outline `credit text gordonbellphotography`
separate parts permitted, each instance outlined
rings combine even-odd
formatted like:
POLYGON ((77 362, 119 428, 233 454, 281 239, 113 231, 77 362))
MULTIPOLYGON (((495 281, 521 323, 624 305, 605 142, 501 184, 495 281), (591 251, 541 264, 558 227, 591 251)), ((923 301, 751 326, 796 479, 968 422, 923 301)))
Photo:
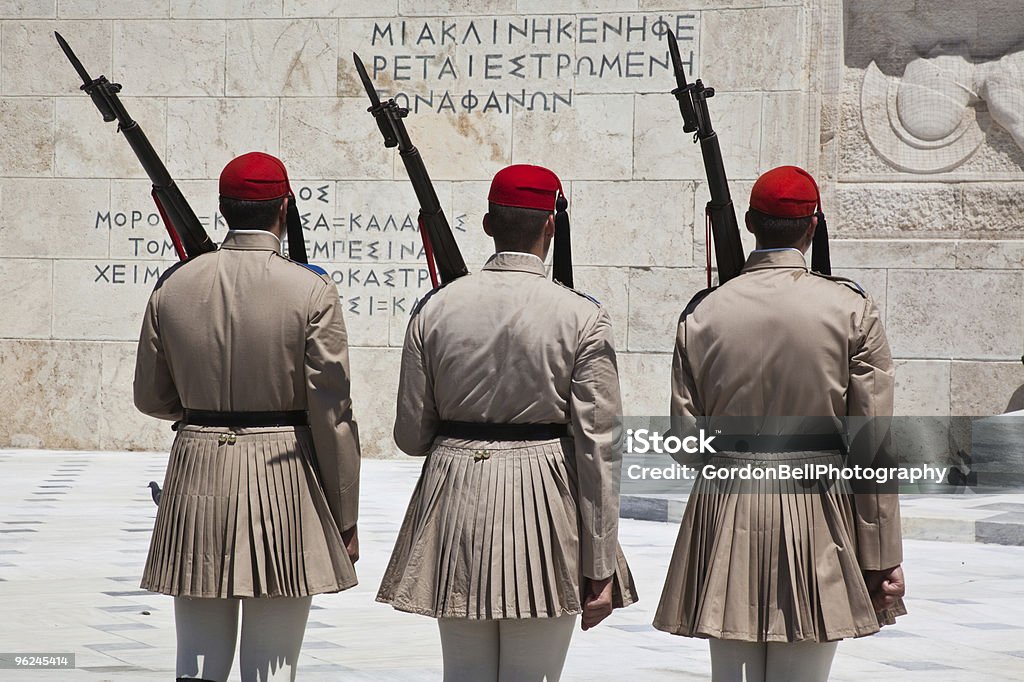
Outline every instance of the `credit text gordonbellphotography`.
POLYGON ((0 0, 0 381, 0 681, 256 682, 358 680, 485 682, 710 680, 716 682, 1024 680, 1024 14, 1006 0, 260 0, 0 0))

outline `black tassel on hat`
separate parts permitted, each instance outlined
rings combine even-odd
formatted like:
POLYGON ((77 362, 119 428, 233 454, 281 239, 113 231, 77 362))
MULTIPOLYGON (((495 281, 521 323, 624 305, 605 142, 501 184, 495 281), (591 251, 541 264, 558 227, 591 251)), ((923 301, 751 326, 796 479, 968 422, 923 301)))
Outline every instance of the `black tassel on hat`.
POLYGON ((811 270, 820 274, 829 276, 832 274, 831 269, 827 225, 824 213, 820 209, 820 199, 819 201, 819 210, 816 214, 818 221, 812 241, 811 270))
POLYGON ((553 250, 553 279, 567 287, 573 288, 573 280, 569 216, 567 212, 568 202, 560 191, 555 201, 555 230, 553 250))
POLYGON ((287 226, 288 254, 290 259, 302 264, 307 264, 308 260, 300 214, 299 213, 297 207, 295 195, 289 195, 286 218, 287 226))

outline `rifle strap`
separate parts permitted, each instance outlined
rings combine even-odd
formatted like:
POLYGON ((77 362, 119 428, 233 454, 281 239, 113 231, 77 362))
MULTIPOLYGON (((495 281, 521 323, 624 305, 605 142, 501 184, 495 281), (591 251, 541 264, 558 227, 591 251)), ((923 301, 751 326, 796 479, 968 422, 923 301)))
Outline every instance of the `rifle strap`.
POLYGON ((418 227, 422 241, 429 274, 432 284, 435 289, 439 286, 438 278, 432 245, 428 234, 424 227, 423 217, 421 212, 418 219, 418 227))
POLYGON ((155 188, 151 194, 152 197, 178 256, 180 261, 184 261, 188 259, 188 255, 185 250, 180 237, 176 232, 167 216, 166 211, 160 201, 155 188))

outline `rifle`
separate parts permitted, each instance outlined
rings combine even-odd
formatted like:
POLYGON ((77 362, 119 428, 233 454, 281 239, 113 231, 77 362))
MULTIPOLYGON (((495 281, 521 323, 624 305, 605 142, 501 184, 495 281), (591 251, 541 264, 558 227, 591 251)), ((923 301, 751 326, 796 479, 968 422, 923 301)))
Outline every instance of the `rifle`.
MULTIPOLYGON (((672 92, 678 101, 684 124, 684 132, 694 133, 694 142, 700 142, 711 198, 706 207, 706 222, 708 235, 713 237, 720 285, 739 274, 745 260, 741 243, 739 229, 729 189, 717 133, 713 130, 706 100, 714 96, 714 89, 705 87, 700 78, 691 84, 687 84, 676 37, 668 31, 667 38, 677 86, 672 92)), ((710 259, 711 242, 709 238, 707 260, 708 286, 711 287, 710 259)))
POLYGON ((122 133, 137 156, 153 185, 152 194, 153 198, 180 260, 186 260, 216 248, 139 125, 129 115, 117 96, 121 89, 120 84, 110 82, 103 75, 93 80, 60 33, 54 32, 58 43, 83 81, 82 90, 89 94, 105 122, 118 121, 117 130, 122 133))
POLYGON ((438 271, 440 275, 440 282, 445 284, 469 273, 421 157, 409 136, 403 120, 408 115, 408 109, 399 107, 393 98, 382 103, 360 58, 353 52, 355 66, 371 102, 368 111, 374 116, 387 148, 397 147, 420 204, 418 223, 433 287, 438 287, 438 271))

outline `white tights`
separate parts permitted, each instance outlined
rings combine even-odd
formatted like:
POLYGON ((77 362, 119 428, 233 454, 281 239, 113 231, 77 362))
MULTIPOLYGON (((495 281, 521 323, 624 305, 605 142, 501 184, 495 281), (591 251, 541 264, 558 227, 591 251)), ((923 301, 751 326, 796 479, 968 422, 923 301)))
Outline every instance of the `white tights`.
POLYGON ((712 664, 712 682, 823 682, 827 680, 838 642, 763 643, 715 639, 709 639, 712 664))
POLYGON ((574 615, 552 618, 539 618, 490 620, 438 619, 442 649, 444 682, 558 682, 576 621, 574 615))
POLYGON ((239 607, 241 601, 240 671, 242 682, 291 682, 295 680, 296 668, 312 598, 264 598, 238 599, 190 598, 175 597, 174 601, 177 642, 176 676, 180 678, 197 678, 214 682, 225 682, 232 667, 238 635, 239 607))

